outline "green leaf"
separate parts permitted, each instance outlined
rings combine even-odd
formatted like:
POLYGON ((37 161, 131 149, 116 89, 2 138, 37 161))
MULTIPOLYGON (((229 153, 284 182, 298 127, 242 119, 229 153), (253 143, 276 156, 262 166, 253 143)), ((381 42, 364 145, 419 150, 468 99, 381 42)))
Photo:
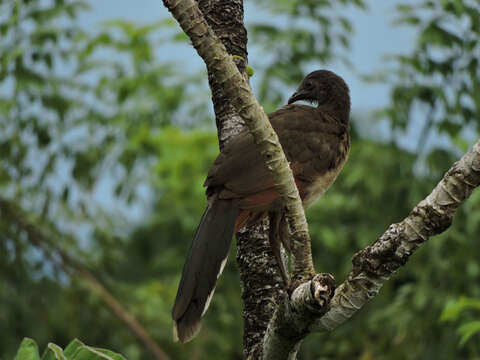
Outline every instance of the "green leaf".
POLYGON ((63 353, 63 351, 59 346, 52 343, 49 343, 42 357, 42 360, 67 360, 66 356, 63 353))
POLYGON ((362 0, 353 0, 354 4, 358 7, 365 10, 367 9, 367 7, 366 3, 362 0))
POLYGON ((253 76, 254 74, 254 69, 249 65, 247 65, 247 74, 249 78, 253 76))
POLYGON ((435 45, 439 46, 450 47, 456 44, 460 45, 464 42, 460 37, 453 33, 447 30, 439 25, 439 19, 434 19, 426 28, 421 35, 419 39, 420 44, 435 45))
MULTIPOLYGON (((127 360, 123 356, 112 351, 106 349, 98 348, 87 347, 90 352, 97 354, 95 355, 101 354, 98 359, 102 359, 123 360, 127 360)), ((97 357, 96 357, 94 358, 91 359, 97 359, 97 357)))
POLYGON ((40 357, 37 345, 32 339, 28 338, 24 338, 18 350, 16 355, 15 360, 40 360, 40 357))
POLYGON ((462 297, 452 301, 448 301, 441 315, 440 320, 443 321, 448 321, 457 320, 462 312, 469 309, 476 310, 480 310, 480 300, 466 297, 462 297))
POLYGON ((345 31, 349 32, 349 33, 353 31, 353 28, 349 20, 345 17, 339 17, 338 19, 341 25, 344 29, 345 31))
POLYGON ((189 41, 189 37, 183 32, 177 32, 172 38, 173 41, 176 42, 187 42, 189 41))
POLYGON ((77 339, 75 339, 65 348, 64 355, 70 360, 126 360, 124 357, 111 351, 87 346, 77 339))
POLYGON ((474 335, 480 332, 480 320, 474 320, 476 321, 472 321, 462 324, 457 330, 461 337, 459 344, 461 346, 462 346, 474 335))

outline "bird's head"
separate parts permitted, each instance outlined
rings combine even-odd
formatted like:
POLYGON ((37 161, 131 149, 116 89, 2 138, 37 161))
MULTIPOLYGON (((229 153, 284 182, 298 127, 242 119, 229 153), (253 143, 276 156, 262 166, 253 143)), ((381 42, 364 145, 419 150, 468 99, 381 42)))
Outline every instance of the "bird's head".
POLYGON ((341 77, 330 71, 326 70, 317 70, 307 75, 303 80, 295 93, 288 99, 288 104, 291 104, 297 101, 302 100, 309 102, 313 104, 317 104, 319 108, 334 111, 338 113, 342 120, 348 122, 348 119, 350 111, 350 102, 349 89, 346 83, 341 77))

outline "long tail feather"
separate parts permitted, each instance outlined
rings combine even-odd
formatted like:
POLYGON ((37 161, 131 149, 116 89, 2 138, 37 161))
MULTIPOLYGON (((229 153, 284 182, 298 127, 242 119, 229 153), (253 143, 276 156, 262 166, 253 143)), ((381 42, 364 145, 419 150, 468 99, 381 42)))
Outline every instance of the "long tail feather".
POLYGON ((172 312, 172 317, 174 321, 174 340, 178 339, 183 343, 191 340, 200 330, 201 318, 207 309, 214 291, 216 281, 222 271, 227 259, 236 221, 239 211, 233 200, 223 200, 215 199, 207 208, 198 227, 186 260, 172 312))

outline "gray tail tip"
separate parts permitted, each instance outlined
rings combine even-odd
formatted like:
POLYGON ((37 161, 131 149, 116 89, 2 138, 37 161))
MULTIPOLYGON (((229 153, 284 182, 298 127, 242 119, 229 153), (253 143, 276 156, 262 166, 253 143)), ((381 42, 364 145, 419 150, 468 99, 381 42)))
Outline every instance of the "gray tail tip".
POLYGON ((201 322, 199 321, 196 323, 186 328, 182 329, 181 323, 180 326, 180 332, 179 329, 179 325, 175 319, 173 322, 173 342, 177 342, 179 341, 183 344, 184 344, 190 341, 197 335, 201 328, 201 322))

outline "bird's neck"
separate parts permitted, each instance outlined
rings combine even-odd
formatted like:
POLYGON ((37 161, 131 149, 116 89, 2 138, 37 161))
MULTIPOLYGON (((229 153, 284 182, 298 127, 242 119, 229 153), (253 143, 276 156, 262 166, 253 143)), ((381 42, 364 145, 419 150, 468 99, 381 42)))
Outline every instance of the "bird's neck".
POLYGON ((322 104, 318 106, 318 110, 324 113, 328 114, 339 121, 346 126, 348 126, 350 114, 350 103, 347 98, 347 101, 322 104))
POLYGON ((331 106, 327 106, 326 104, 318 106, 318 110, 323 114, 327 114, 338 121, 344 125, 348 127, 349 120, 350 118, 350 109, 346 109, 341 107, 340 108, 331 106))

